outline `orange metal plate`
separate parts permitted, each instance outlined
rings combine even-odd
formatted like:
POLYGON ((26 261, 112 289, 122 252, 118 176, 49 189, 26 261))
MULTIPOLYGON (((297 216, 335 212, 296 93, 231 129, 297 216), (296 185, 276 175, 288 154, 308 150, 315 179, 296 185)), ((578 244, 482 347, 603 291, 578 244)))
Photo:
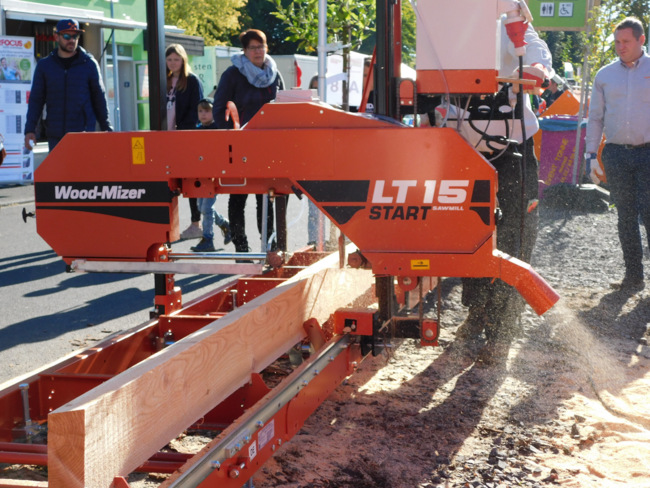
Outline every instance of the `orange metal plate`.
POLYGON ((497 74, 497 70, 418 70, 416 75, 418 93, 437 94, 469 94, 492 93, 498 91, 497 74))

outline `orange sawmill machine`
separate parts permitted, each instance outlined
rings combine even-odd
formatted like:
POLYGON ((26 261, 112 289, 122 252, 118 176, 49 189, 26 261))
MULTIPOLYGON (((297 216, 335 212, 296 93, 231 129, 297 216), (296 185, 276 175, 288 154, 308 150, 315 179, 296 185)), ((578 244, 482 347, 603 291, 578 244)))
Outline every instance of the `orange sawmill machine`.
MULTIPOLYGON (((486 0, 480 8, 468 9, 467 0, 455 0, 453 8, 442 0, 418 1, 418 75, 414 83, 395 76, 399 65, 400 2, 378 2, 378 40, 375 82, 377 116, 347 113, 317 101, 267 103, 242 130, 68 134, 35 173, 37 231, 72 271, 150 273, 155 276, 155 313, 150 321, 7 384, 0 391, 0 463, 34 464, 48 467, 48 481, 23 482, 22 486, 125 488, 133 471, 170 473, 163 487, 238 487, 249 483, 256 470, 298 431, 308 417, 368 354, 378 354, 391 337, 413 337, 425 345, 437 345, 439 321, 408 305, 435 287, 441 277, 492 277, 514 286, 537 313, 544 314, 560 298, 529 265, 496 249, 497 175, 493 166, 451 127, 408 127, 398 122, 403 113, 419 114, 429 99, 450 93, 481 94, 498 91, 496 56, 467 59, 419 56, 437 43, 453 13, 462 18, 468 38, 456 40, 459 51, 476 48, 475 32, 496 36, 501 12, 525 24, 517 1, 486 0), (308 248, 288 253, 176 253, 169 244, 179 240, 178 197, 204 197, 227 193, 259 193, 271 198, 293 194, 310 199, 350 242, 331 255, 308 248), (234 278, 206 295, 185 305, 174 279, 176 273, 232 274, 234 278), (184 455, 163 448, 187 428, 214 432, 213 439, 196 455, 184 455), (272 388, 264 380, 263 371, 298 345, 302 363, 272 388)), ((18 486, 10 480, 0 480, 0 487, 18 486)))

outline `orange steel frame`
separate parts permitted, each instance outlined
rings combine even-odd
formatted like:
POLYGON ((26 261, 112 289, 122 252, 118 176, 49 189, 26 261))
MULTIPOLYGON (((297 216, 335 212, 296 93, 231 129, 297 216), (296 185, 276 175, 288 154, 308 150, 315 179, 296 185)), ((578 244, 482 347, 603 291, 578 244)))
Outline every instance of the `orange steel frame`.
MULTIPOLYGON (((313 104, 269 104, 241 131, 208 131, 69 134, 37 170, 35 188, 38 232, 67 263, 77 258, 144 261, 156 259, 159 245, 177 240, 178 225, 177 192, 191 198, 223 193, 291 193, 296 189, 308 195, 360 249, 363 255, 391 253, 391 263, 372 270, 378 273, 420 275, 420 270, 411 264, 411 258, 420 259, 420 255, 472 255, 494 235, 496 171, 452 129, 411 129, 313 104), (87 229, 83 237, 67 231, 73 227, 87 229), (133 147, 139 143, 143 148, 143 161, 133 147), (103 190, 103 198, 94 196, 103 190)), ((461 264, 460 274, 477 274, 461 264)))
POLYGON ((36 172, 35 194, 38 232, 67 263, 81 258, 89 260, 164 261, 164 244, 178 239, 177 194, 201 198, 219 193, 304 193, 356 244, 376 275, 425 276, 498 277, 516 287, 539 314, 545 312, 559 297, 526 264, 495 250, 495 216, 497 181, 495 168, 450 128, 410 128, 313 103, 273 103, 265 105, 243 130, 68 134, 36 172), (81 237, 73 229, 87 229, 81 237))

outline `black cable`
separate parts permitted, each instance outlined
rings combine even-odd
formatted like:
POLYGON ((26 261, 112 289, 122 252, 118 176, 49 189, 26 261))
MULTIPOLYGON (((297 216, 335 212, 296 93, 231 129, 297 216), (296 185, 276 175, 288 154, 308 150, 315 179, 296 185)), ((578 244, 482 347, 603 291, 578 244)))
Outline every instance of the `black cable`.
MULTIPOLYGON (((102 60, 103 58, 109 45, 111 42, 113 36, 114 30, 112 30, 110 35, 107 41, 106 42, 104 47, 98 60, 98 64, 100 64, 101 66, 102 60)), ((112 62, 115 64, 115 61, 112 62)))
MULTIPOLYGON (((493 98, 492 103, 489 104, 490 108, 489 116, 486 127, 482 130, 476 126, 471 117, 467 119, 468 124, 472 130, 481 136, 480 141, 473 147, 477 148, 481 141, 485 142, 485 146, 499 156, 505 152, 511 144, 517 142, 510 139, 510 120, 497 117, 500 110, 501 103, 499 99, 500 94, 507 102, 508 96, 508 90, 511 84, 504 84, 498 94, 493 98), (490 126, 495 120, 504 120, 504 125, 505 135, 493 135, 489 134, 488 130, 490 126), (492 143, 498 144, 504 147, 495 147, 492 143)), ((515 114, 513 112, 513 119, 515 114)))

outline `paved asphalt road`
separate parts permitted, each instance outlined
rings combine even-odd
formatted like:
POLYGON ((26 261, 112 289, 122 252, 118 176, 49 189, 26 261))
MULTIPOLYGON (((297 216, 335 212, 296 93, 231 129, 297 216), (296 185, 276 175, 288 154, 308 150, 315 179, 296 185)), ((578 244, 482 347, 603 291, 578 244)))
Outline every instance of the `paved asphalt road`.
MULTIPOLYGON (((24 224, 21 210, 34 211, 33 185, 21 186, 0 186, 0 384, 39 368, 86 346, 90 346, 116 332, 127 329, 147 321, 153 305, 153 275, 66 273, 64 263, 36 233, 36 219, 30 218, 24 224)), ((289 251, 307 243, 307 202, 291 196, 288 203, 289 251)), ((177 275, 176 282, 183 290, 184 302, 207 293, 227 276, 177 275)), ((248 239, 259 243, 252 250, 257 253, 260 249, 259 236, 255 223, 255 199, 250 196, 246 207, 248 239)), ((181 228, 189 223, 189 204, 183 200, 179 204, 181 228)), ((194 240, 173 244, 173 251, 186 251, 198 241, 194 240)), ((227 196, 220 196, 216 208, 227 216, 227 196)), ((225 250, 235 251, 231 243, 225 250)), ((217 233, 215 243, 221 242, 217 233)))

